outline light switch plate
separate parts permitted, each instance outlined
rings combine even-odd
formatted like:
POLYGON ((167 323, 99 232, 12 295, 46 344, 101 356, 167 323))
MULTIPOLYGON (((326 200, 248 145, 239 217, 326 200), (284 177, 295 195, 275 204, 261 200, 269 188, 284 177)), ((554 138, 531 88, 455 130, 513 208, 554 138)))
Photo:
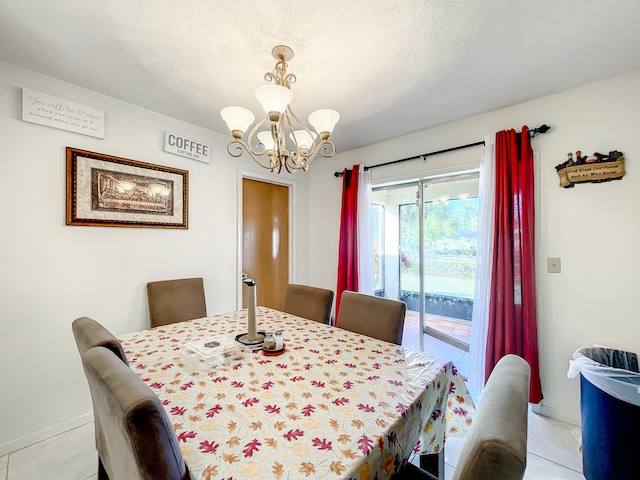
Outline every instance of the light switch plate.
POLYGON ((551 273, 561 273, 561 259, 558 257, 548 257, 547 260, 548 272, 551 273))

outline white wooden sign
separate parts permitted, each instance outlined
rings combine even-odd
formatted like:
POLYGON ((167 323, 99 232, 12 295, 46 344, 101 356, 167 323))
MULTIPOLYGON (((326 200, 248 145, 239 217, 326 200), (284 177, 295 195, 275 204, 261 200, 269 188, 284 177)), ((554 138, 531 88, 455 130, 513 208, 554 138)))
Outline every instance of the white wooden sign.
POLYGON ((210 163, 210 146, 201 142, 187 138, 181 135, 166 131, 164 137, 164 151, 206 163, 210 163))
POLYGON ((104 139, 104 112, 100 110, 28 89, 22 88, 22 120, 24 121, 38 124, 104 139))

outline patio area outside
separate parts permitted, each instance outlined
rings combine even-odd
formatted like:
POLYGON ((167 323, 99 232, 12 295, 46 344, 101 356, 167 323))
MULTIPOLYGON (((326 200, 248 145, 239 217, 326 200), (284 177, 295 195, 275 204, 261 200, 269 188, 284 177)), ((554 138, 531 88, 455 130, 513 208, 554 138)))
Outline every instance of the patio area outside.
MULTIPOLYGON (((472 324, 470 321, 453 319, 434 315, 425 314, 425 333, 454 346, 468 352, 471 339, 471 328, 472 324)), ((407 310, 405 318, 405 332, 409 334, 415 333, 416 337, 419 332, 419 312, 410 310, 407 310)))

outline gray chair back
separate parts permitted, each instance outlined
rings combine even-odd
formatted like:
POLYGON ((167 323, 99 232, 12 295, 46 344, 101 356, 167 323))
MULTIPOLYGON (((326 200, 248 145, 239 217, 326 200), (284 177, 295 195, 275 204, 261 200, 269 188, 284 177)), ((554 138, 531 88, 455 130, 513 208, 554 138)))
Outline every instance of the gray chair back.
POLYGON ((336 326, 341 328, 400 345, 402 341, 404 322, 406 311, 406 304, 402 302, 345 290, 341 295, 340 306, 336 326))
POLYGON ((81 356, 88 350, 94 347, 101 346, 110 350, 126 364, 128 364, 127 358, 119 340, 108 330, 98 322, 88 317, 80 317, 72 322, 72 328, 78 349, 81 356))
MULTIPOLYGON (((522 480, 526 467, 529 387, 530 368, 527 362, 517 355, 507 355, 497 363, 488 380, 468 434, 465 439, 452 479, 457 480, 486 480, 490 479, 509 480, 522 480)), ((408 462, 400 473, 394 476, 392 480, 438 480, 435 476, 408 462)))
POLYGON ((99 419, 108 448, 105 456, 101 457, 105 471, 110 480, 183 480, 191 478, 182 457, 177 438, 167 414, 160 400, 140 378, 112 352, 104 348, 97 347, 89 350, 82 356, 83 364, 94 404, 95 414, 99 419))
POLYGON ((171 280, 157 281, 147 283, 147 288, 150 317, 150 326, 154 327, 207 316, 203 278, 187 278, 171 280))
POLYGON ((466 438, 452 480, 498 479, 505 480, 519 480, 523 478, 526 466, 527 447, 528 411, 530 368, 528 362, 516 355, 505 355, 495 366, 486 384, 471 428, 466 438))
MULTIPOLYGON (((119 341, 113 334, 97 321, 87 317, 80 317, 72 322, 72 329, 76 341, 77 347, 81 357, 90 349, 96 347, 103 347, 112 352, 126 365, 128 365, 126 355, 119 341)), ((98 453, 98 480, 106 479, 101 455, 105 455, 107 448, 105 443, 99 418, 95 414, 95 404, 94 407, 94 425, 96 449, 98 453)))
POLYGON ((329 324, 331 319, 331 312, 334 296, 334 292, 331 290, 296 284, 290 284, 287 286, 282 311, 301 317, 323 323, 329 324))

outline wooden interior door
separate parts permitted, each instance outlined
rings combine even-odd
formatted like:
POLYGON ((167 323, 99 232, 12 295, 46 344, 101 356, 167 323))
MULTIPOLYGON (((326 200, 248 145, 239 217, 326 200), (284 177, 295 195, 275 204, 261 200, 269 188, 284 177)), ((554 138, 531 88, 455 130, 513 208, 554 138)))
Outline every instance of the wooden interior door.
MULTIPOLYGON (((281 309, 287 285, 289 281, 289 187, 245 178, 242 182, 243 223, 242 228, 242 269, 251 278, 257 279, 257 304, 276 309, 281 309)), ((247 287, 243 285, 243 308, 246 308, 247 298, 247 287)))

